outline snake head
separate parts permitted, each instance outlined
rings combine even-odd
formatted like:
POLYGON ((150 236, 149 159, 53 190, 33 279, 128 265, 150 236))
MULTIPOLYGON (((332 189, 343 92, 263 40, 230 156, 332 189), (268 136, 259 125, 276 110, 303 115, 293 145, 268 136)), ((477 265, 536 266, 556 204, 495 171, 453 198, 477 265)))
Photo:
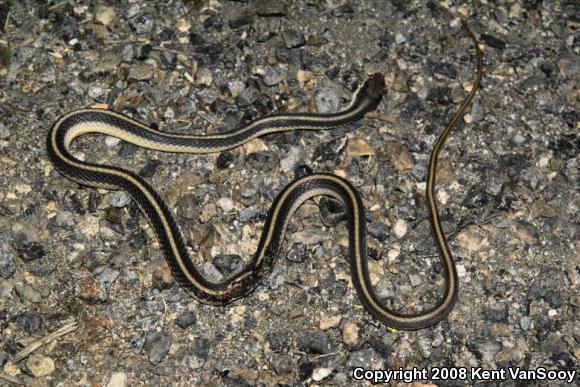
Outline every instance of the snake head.
POLYGON ((385 88, 385 84, 384 75, 381 73, 375 73, 368 79, 365 82, 362 89, 364 90, 367 95, 374 99, 381 98, 385 88))

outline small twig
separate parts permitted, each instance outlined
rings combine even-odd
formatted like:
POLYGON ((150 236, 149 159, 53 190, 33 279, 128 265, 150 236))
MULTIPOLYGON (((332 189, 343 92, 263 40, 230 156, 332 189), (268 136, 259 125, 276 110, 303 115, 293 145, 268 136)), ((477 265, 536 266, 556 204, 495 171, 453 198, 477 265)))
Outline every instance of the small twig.
POLYGON ((54 332, 47 335, 39 339, 34 341, 27 346, 16 354, 12 360, 15 364, 22 360, 42 346, 47 344, 57 338, 65 335, 76 330, 78 326, 76 320, 63 326, 54 332))
POLYGON ((23 385, 23 383, 18 379, 14 377, 4 373, 0 373, 0 380, 3 380, 9 383, 16 385, 23 385))
POLYGON ((66 4, 69 1, 61 1, 61 2, 54 5, 48 8, 49 11, 51 11, 62 5, 66 4))
POLYGON ((340 349, 335 351, 334 352, 316 355, 312 355, 302 351, 298 350, 291 350, 292 353, 296 355, 303 356, 307 357, 309 361, 312 361, 317 360, 323 358, 335 356, 341 353, 340 349))
POLYGON ((137 38, 135 39, 129 39, 109 40, 104 42, 108 45, 114 45, 132 43, 149 43, 150 41, 149 39, 143 38, 137 38))
POLYGON ((310 358, 308 359, 311 361, 317 360, 323 358, 335 356, 340 354, 341 352, 340 348, 339 350, 338 350, 334 352, 317 355, 310 358))
POLYGON ((167 48, 162 47, 158 46, 154 46, 153 48, 152 46, 152 50, 159 51, 164 51, 173 53, 178 55, 191 56, 195 56, 195 53, 186 52, 178 50, 167 48))
POLYGON ((204 112, 202 111, 198 111, 198 116, 213 125, 214 125, 218 122, 217 121, 215 118, 211 117, 204 112))
POLYGON ((6 16, 5 21, 3 28, 3 31, 6 32, 8 27, 9 21, 11 15, 10 13, 10 9, 9 9, 6 16))

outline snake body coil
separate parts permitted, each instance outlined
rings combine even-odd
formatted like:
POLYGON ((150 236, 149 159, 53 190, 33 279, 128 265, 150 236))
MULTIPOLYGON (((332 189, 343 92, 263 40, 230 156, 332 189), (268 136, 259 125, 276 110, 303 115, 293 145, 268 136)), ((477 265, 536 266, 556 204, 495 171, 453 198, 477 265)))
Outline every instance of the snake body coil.
MULTIPOLYGON (((329 174, 313 174, 293 181, 278 195, 271 208, 254 257, 241 272, 220 283, 210 282, 201 275, 188 255, 183 240, 173 217, 162 199, 143 178, 122 168, 85 162, 71 155, 69 149, 72 141, 83 134, 98 133, 113 136, 142 147, 168 152, 201 153, 212 153, 234 148, 252 139, 266 134, 283 131, 328 129, 360 120, 366 113, 376 109, 381 100, 384 88, 384 76, 376 73, 359 88, 346 108, 334 114, 277 114, 258 119, 246 126, 228 133, 201 136, 165 133, 119 113, 97 109, 85 109, 71 112, 61 117, 53 126, 47 135, 47 153, 51 162, 62 175, 83 185, 109 189, 121 189, 127 192, 137 204, 155 232, 172 273, 180 285, 203 303, 224 304, 244 296, 253 290, 264 276, 268 274, 282 246, 287 225, 292 215, 303 202, 317 195, 328 195, 340 200, 345 206, 349 228, 349 253, 354 285, 364 306, 376 318, 391 327, 410 330, 423 328, 434 324, 442 319, 450 312, 457 297, 458 286, 455 266, 440 225, 433 193, 437 156, 449 132, 474 96, 475 86, 448 127, 438 140, 432 154, 427 185, 427 193, 431 222, 445 272, 445 291, 442 299, 434 308, 416 315, 402 315, 391 310, 382 303, 371 285, 367 262, 365 211, 360 196, 350 183, 340 177, 329 174)), ((482 61, 478 47, 479 73, 482 61)))

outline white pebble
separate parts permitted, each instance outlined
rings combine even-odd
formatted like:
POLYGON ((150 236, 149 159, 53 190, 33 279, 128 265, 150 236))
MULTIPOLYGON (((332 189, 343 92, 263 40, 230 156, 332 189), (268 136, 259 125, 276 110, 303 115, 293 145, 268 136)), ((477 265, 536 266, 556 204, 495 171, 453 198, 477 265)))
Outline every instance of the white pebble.
POLYGON ((126 385, 127 377, 126 373, 122 372, 116 372, 112 374, 110 379, 107 385, 107 387, 123 387, 126 385))
POLYGON ((233 210, 234 206, 234 203, 232 199, 227 197, 222 197, 224 198, 220 198, 217 202, 217 205, 221 208, 223 212, 227 213, 233 210))
POLYGON ((110 136, 106 136, 105 141, 105 143, 108 147, 112 147, 117 145, 120 143, 120 139, 110 136))
POLYGON ((328 368, 324 368, 320 367, 322 368, 317 368, 313 371, 312 375, 312 379, 315 381, 320 381, 327 377, 331 374, 333 370, 328 368))
POLYGON ((393 227, 393 233, 395 237, 399 239, 405 236, 407 232, 408 228, 407 227, 407 222, 402 219, 398 219, 395 223, 393 227))

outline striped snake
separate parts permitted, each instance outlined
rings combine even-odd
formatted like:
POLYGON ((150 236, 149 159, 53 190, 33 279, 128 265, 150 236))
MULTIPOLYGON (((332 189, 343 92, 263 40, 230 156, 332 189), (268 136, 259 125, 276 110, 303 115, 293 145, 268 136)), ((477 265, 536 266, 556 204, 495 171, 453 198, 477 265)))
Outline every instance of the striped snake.
POLYGON ((452 128, 456 125, 473 98, 480 81, 482 69, 482 55, 475 37, 468 27, 464 24, 477 50, 477 77, 470 92, 434 145, 429 164, 426 193, 431 225, 444 270, 445 286, 443 296, 436 306, 424 312, 412 315, 398 313, 385 306, 372 287, 369 275, 366 240, 366 220, 364 206, 356 189, 345 179, 331 174, 317 173, 300 178, 290 183, 279 193, 270 210, 255 254, 250 262, 238 273, 220 283, 209 282, 198 270, 189 256, 177 225, 166 204, 149 184, 138 175, 118 167, 81 161, 70 153, 70 145, 77 137, 89 133, 98 133, 113 136, 141 147, 167 152, 198 153, 214 153, 237 147, 255 138, 271 133, 299 130, 321 130, 352 123, 363 118, 366 113, 376 109, 381 100, 385 86, 383 74, 378 73, 373 75, 356 91, 349 105, 335 114, 284 113, 259 118, 247 125, 227 133, 198 136, 163 132, 122 114, 107 110, 95 109, 82 109, 63 115, 51 128, 47 137, 47 154, 54 167, 64 176, 83 185, 108 189, 121 189, 128 193, 145 216, 155 233, 168 264, 178 283, 200 301, 211 304, 225 304, 248 294, 270 272, 283 244, 286 228, 293 214, 302 203, 315 196, 326 195, 341 201, 346 210, 349 233, 349 253, 353 284, 363 305, 372 316, 392 328, 410 330, 425 328, 439 322, 452 310, 458 294, 458 279, 453 259, 441 227, 434 192, 438 156, 452 128))

